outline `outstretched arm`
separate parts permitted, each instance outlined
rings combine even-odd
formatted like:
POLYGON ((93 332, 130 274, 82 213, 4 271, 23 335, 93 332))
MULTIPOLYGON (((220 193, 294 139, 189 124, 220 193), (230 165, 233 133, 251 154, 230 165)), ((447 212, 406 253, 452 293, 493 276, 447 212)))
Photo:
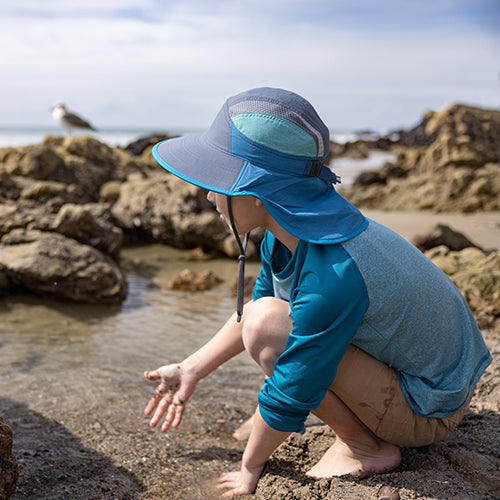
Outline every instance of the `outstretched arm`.
POLYGON ((165 433, 171 426, 175 428, 180 424, 187 401, 194 391, 198 381, 205 377, 222 364, 244 350, 242 339, 242 328, 245 318, 246 306, 245 306, 241 322, 236 322, 236 314, 233 314, 215 336, 199 349, 180 363, 163 366, 155 370, 145 372, 145 377, 150 380, 159 380, 160 384, 145 408, 145 415, 153 415, 150 422, 151 427, 155 427, 166 413, 161 429, 165 433))

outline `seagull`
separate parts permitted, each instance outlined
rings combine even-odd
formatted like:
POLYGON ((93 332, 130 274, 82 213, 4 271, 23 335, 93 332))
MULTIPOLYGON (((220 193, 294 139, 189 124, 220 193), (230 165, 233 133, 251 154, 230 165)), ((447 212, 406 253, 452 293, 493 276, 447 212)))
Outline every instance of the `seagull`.
POLYGON ((90 123, 77 115, 67 110, 64 104, 56 104, 52 109, 52 117, 68 131, 68 136, 72 137, 71 136, 72 129, 83 129, 96 130, 90 123))

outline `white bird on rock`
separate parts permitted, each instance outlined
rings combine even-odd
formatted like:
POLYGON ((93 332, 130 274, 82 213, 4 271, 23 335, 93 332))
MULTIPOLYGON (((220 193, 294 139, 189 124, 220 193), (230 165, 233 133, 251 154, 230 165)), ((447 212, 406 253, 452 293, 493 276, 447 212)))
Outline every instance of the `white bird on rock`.
POLYGON ((90 123, 79 116, 67 110, 64 104, 56 104, 52 109, 52 117, 68 131, 68 135, 71 136, 72 129, 83 129, 96 130, 90 123))

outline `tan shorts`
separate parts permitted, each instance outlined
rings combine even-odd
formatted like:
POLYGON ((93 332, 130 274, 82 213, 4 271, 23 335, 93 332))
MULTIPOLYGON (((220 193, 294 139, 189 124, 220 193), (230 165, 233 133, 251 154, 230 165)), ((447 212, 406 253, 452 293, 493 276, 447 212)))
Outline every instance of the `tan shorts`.
POLYGON ((401 389, 397 372, 380 361, 358 348, 351 345, 341 362, 335 379, 330 388, 363 423, 376 435, 386 441, 400 446, 411 447, 423 446, 446 438, 461 420, 468 406, 468 403, 458 412, 451 416, 443 418, 422 417, 416 414, 407 401, 401 389))

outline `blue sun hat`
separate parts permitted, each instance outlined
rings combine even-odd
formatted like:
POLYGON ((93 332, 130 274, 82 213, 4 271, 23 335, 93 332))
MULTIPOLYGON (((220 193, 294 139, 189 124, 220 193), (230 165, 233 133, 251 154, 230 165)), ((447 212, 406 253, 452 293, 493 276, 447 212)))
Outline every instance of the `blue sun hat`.
POLYGON ((243 307, 243 277, 247 234, 242 244, 235 228, 231 210, 231 196, 252 195, 260 199, 272 217, 287 231, 300 239, 319 244, 337 243, 350 239, 364 230, 369 223, 360 211, 337 193, 333 185, 341 180, 324 164, 329 148, 329 131, 310 103, 300 96, 287 90, 265 87, 250 90, 231 97, 226 101, 206 133, 169 139, 158 144, 153 148, 153 156, 160 165, 181 179, 205 189, 227 195, 230 223, 240 248, 237 309, 239 322, 243 307))
POLYGON ((231 196, 252 195, 260 199, 269 212, 283 228, 298 238, 319 244, 338 243, 354 237, 366 228, 368 222, 359 210, 338 194, 333 187, 340 180, 324 163, 329 147, 329 131, 310 103, 295 93, 281 89, 264 87, 250 90, 229 98, 219 112, 209 130, 205 133, 165 140, 153 148, 153 156, 160 165, 183 180, 209 190, 231 196))

